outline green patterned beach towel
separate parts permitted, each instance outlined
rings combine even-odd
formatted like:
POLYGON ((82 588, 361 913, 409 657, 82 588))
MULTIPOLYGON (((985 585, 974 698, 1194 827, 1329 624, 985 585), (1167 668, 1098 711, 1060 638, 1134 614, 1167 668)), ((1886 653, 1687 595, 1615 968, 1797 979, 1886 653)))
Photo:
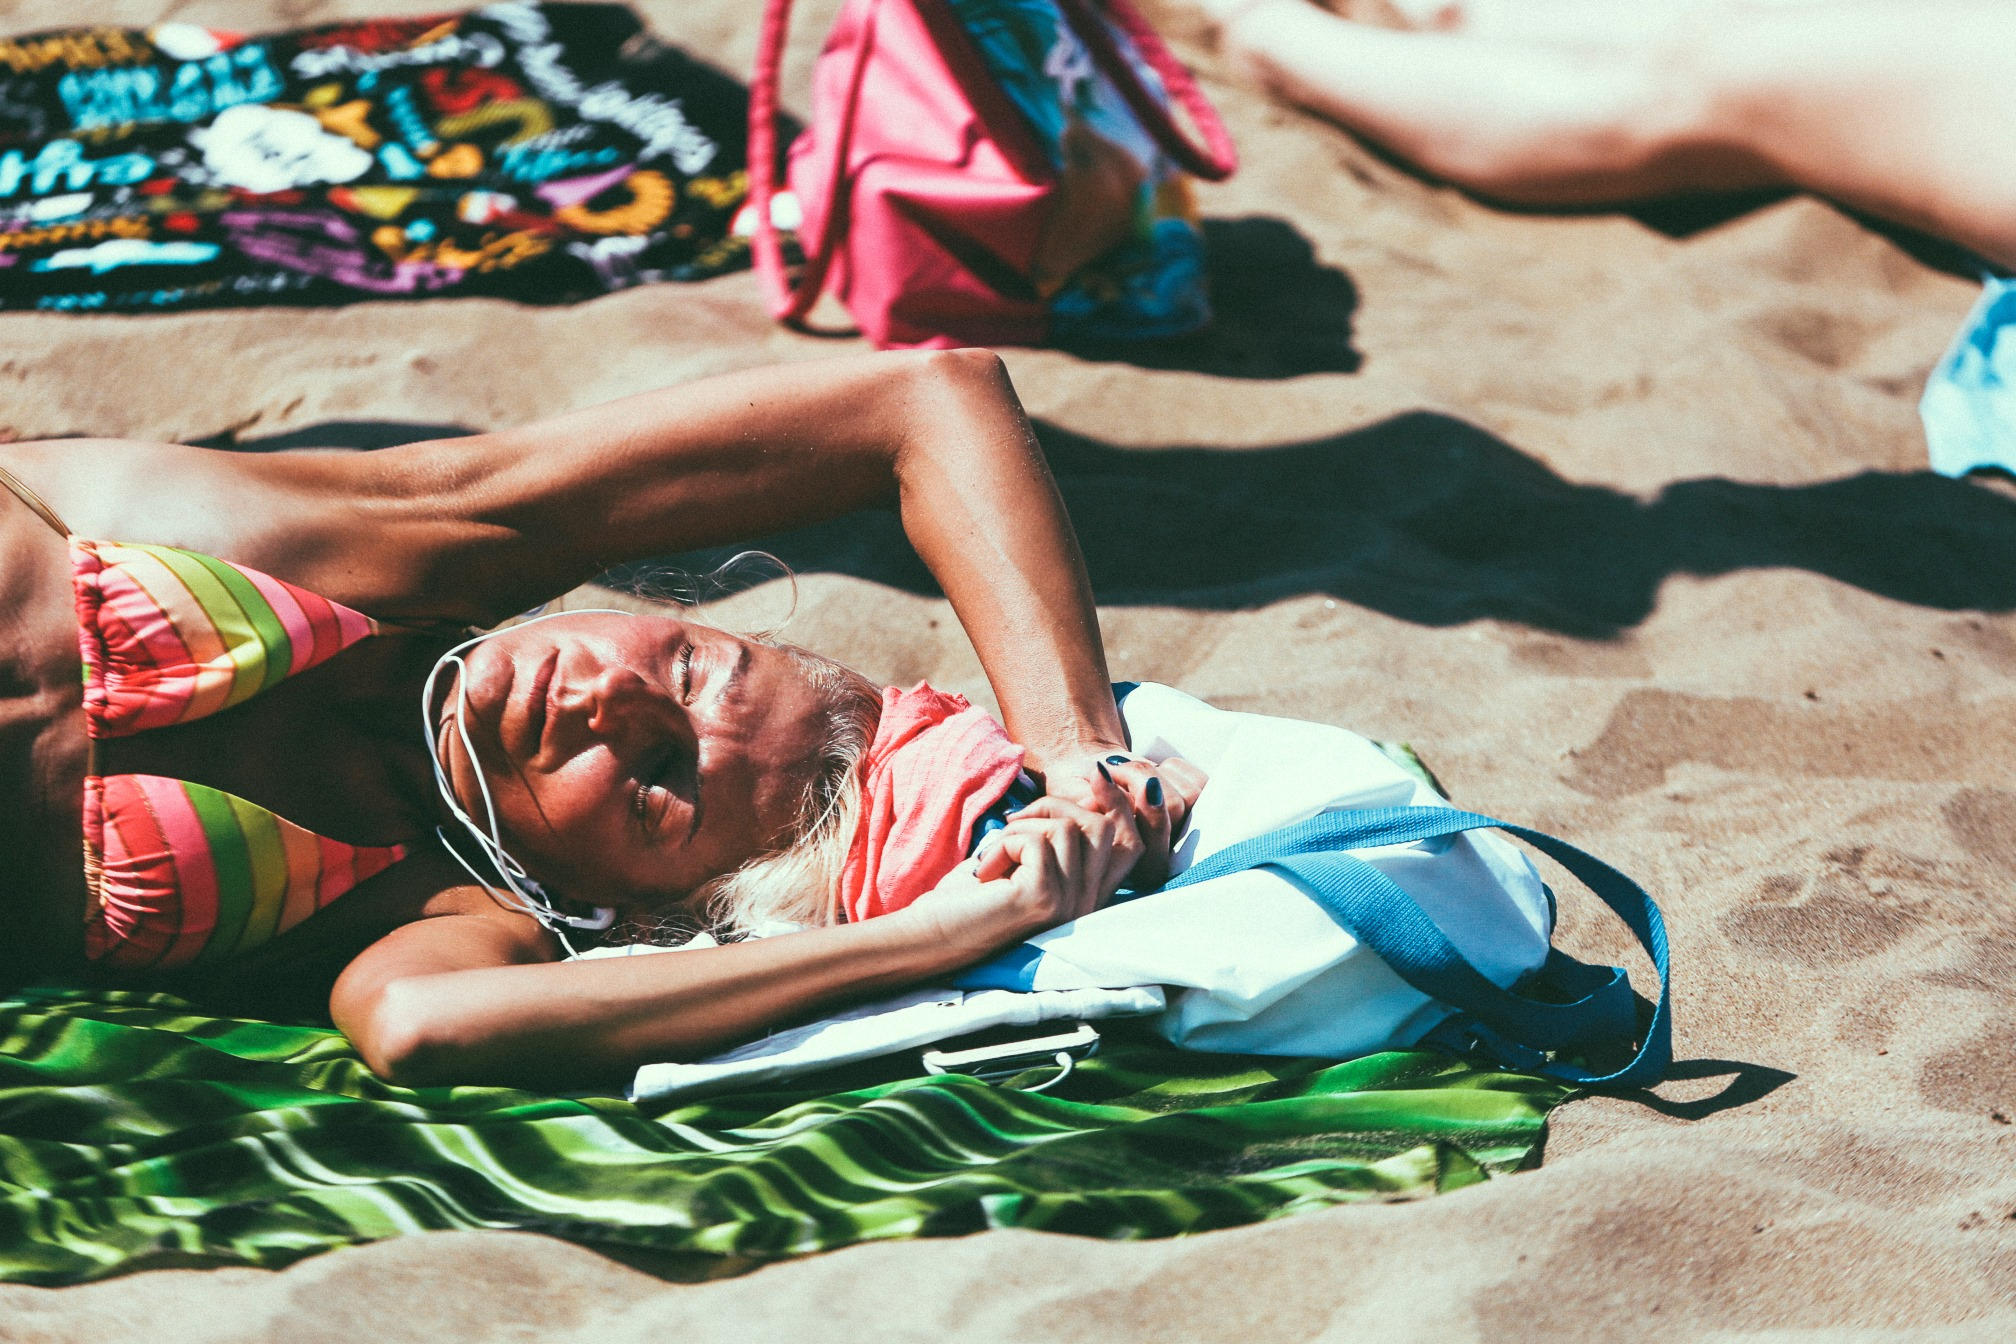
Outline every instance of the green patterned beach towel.
POLYGON ((1135 1026, 1109 1029, 1107 1048, 1052 1092, 1037 1095, 966 1079, 898 1077, 915 1059, 818 1076, 802 1086, 653 1109, 610 1098, 557 1098, 498 1088, 401 1089, 374 1077, 335 1030, 204 1016, 168 995, 62 989, 0 997, 0 1279, 50 1285, 158 1263, 214 1262, 277 1266, 332 1247, 436 1228, 528 1229, 587 1242, 760 1260, 879 1240, 1017 1226, 1112 1238, 1155 1237, 1243 1224, 1344 1202, 1417 1196, 1458 1188, 1522 1166, 1537 1152, 1547 1112, 1570 1088, 1424 1053, 1388 1053, 1345 1064, 1180 1052, 1135 1026))

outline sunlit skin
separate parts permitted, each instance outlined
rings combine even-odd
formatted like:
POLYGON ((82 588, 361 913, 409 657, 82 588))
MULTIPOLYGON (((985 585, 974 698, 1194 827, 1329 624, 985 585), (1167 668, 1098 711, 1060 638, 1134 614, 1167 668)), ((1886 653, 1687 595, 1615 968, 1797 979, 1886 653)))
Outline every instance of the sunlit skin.
POLYGON ((798 661, 782 650, 674 618, 591 612, 519 625, 467 652, 465 722, 478 757, 473 765, 451 721, 456 688, 445 697, 437 742, 460 804, 480 822, 486 819, 474 772, 480 768, 508 850, 541 882, 579 901, 620 907, 662 903, 789 841, 801 801, 815 774, 823 707, 798 661))

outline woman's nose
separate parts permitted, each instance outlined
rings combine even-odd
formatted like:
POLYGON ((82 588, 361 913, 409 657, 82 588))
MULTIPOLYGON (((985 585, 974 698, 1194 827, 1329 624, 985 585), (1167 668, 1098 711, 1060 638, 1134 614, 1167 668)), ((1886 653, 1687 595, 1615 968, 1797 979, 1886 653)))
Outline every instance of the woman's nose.
POLYGON ((690 734, 678 701, 668 688, 626 667, 608 667, 584 683, 581 698, 581 722, 593 740, 621 749, 643 742, 658 742, 669 733, 679 738, 690 734))
POLYGON ((586 683, 581 706, 588 732, 598 739, 614 742, 642 728, 658 728, 666 715, 669 698, 661 694, 643 677, 631 669, 619 666, 604 669, 586 683))

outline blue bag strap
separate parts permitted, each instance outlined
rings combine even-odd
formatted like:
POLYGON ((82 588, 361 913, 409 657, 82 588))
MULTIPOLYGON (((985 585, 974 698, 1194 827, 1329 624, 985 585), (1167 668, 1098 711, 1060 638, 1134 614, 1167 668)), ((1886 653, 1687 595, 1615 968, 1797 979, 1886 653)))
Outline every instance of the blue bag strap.
POLYGON ((1503 989, 1473 966, 1410 895, 1374 866, 1344 852, 1283 857, 1269 865, 1297 879, 1336 922, 1355 934, 1412 986, 1461 1010, 1497 1034, 1542 1050, 1581 1049, 1636 1035, 1636 1004, 1624 975, 1613 968, 1577 1000, 1565 1003, 1543 1002, 1503 989))
POLYGON ((1227 847, 1169 881, 1168 890, 1257 867, 1274 867, 1293 877, 1338 921, 1413 987, 1460 1010, 1464 1041, 1511 1065, 1588 1086, 1636 1087, 1658 1081, 1671 1059, 1668 943, 1662 917, 1646 892, 1622 872, 1556 838, 1479 814, 1433 806, 1328 812, 1227 847), (1563 1061, 1546 1061, 1536 1050, 1577 1049, 1603 1042, 1636 1037, 1635 1001, 1621 970, 1588 967, 1551 951, 1547 965, 1579 999, 1569 1003, 1549 1003, 1500 989, 1469 962, 1411 896, 1373 866, 1342 850, 1417 842, 1480 828, 1497 828, 1517 836, 1563 865, 1628 925, 1652 961, 1661 984, 1642 1044, 1628 1065, 1603 1075, 1563 1061))

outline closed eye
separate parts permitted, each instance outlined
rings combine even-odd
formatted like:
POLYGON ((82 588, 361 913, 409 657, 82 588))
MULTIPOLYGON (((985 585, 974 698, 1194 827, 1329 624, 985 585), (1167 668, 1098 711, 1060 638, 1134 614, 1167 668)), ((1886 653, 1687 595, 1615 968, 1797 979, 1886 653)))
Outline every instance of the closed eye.
POLYGON ((674 790, 674 777, 678 769, 679 755, 676 749, 667 749, 644 774, 633 793, 633 810, 639 822, 647 826, 653 826, 661 822, 674 790))
MULTIPOLYGON (((633 811, 639 823, 651 829, 661 825, 667 812, 683 766, 679 748, 675 745, 668 747, 643 774, 633 794, 633 811)), ((681 703, 691 702, 694 688, 693 664, 697 649, 690 639, 679 652, 673 676, 681 703)))

